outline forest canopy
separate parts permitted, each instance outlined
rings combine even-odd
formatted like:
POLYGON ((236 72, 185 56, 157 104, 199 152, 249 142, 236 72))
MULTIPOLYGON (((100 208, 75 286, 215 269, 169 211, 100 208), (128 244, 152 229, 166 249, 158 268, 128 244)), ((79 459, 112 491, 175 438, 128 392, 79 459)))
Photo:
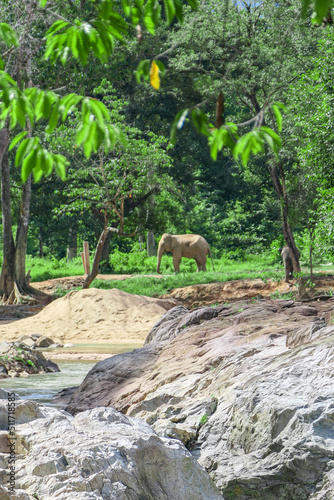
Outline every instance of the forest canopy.
POLYGON ((103 243, 108 250, 118 247, 129 252, 138 236, 160 235, 164 232, 202 234, 220 255, 224 253, 259 252, 285 242, 293 247, 311 244, 325 255, 332 253, 333 73, 331 61, 334 42, 330 1, 315 2, 294 0, 280 2, 268 1, 167 0, 79 1, 36 2, 16 0, 12 2, 1 1, 1 114, 0 149, 2 196, 3 262, 0 284, 1 293, 8 296, 16 282, 19 289, 25 287, 25 257, 27 252, 42 255, 49 252, 57 258, 63 258, 67 248, 75 248, 77 240, 88 240, 95 246, 105 230, 103 243))

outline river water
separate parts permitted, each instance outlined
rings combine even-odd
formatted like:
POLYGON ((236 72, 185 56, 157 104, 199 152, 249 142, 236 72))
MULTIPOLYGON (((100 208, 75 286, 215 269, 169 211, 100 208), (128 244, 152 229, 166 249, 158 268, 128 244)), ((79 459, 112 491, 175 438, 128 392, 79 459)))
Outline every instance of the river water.
POLYGON ((65 356, 63 360, 55 360, 61 371, 56 373, 48 373, 32 375, 25 378, 14 378, 0 379, 0 387, 8 391, 12 391, 19 395, 22 399, 30 399, 45 404, 52 404, 52 397, 64 388, 80 385, 88 372, 98 361, 96 360, 78 360, 66 359, 66 353, 70 354, 73 349, 77 353, 100 353, 112 356, 121 353, 130 351, 135 348, 142 347, 142 344, 102 344, 75 344, 73 348, 49 349, 40 349, 47 358, 48 351, 53 352, 60 353, 65 356))
POLYGON ((12 391, 19 395, 21 398, 34 400, 40 403, 48 404, 56 393, 65 388, 72 386, 76 386, 80 384, 90 369, 95 365, 97 361, 81 361, 70 361, 56 362, 62 372, 31 375, 25 378, 10 378, 0 380, 0 387, 8 391, 12 391))

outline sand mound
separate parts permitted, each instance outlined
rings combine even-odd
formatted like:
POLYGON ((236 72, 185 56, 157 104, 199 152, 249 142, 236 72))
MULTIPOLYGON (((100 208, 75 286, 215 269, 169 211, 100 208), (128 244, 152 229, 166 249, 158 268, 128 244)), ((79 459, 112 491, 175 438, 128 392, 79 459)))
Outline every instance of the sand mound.
POLYGON ((51 338, 56 341, 80 343, 84 342, 137 343, 143 342, 154 323, 169 309, 175 305, 174 300, 150 298, 143 296, 129 294, 118 289, 104 290, 91 288, 86 290, 72 291, 62 298, 56 300, 47 306, 35 316, 0 326, 0 340, 14 340, 24 334, 41 334, 51 338))

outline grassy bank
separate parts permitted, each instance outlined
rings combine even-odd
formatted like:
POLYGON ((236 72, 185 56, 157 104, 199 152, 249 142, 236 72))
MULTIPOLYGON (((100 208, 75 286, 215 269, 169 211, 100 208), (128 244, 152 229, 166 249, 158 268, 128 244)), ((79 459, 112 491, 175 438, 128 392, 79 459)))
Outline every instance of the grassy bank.
MULTIPOLYGON (((93 287, 106 289, 117 288, 130 293, 157 296, 167 293, 176 288, 197 284, 203 284, 236 280, 261 278, 265 281, 271 279, 277 281, 284 279, 284 272, 282 264, 273 253, 258 255, 249 255, 239 260, 226 255, 214 260, 215 271, 213 271, 211 262, 208 258, 208 272, 196 273, 196 263, 191 259, 183 259, 181 263, 181 273, 174 274, 173 269, 172 256, 164 255, 161 268, 162 272, 162 278, 155 277, 156 257, 147 257, 146 252, 135 252, 128 254, 118 252, 111 255, 111 271, 101 271, 110 274, 110 281, 95 279, 93 287), (131 278, 123 281, 112 280, 112 274, 133 274, 131 278)), ((32 282, 42 281, 60 277, 77 276, 83 275, 83 269, 80 257, 67 264, 65 259, 61 260, 34 258, 28 257, 27 262, 27 269, 30 269, 32 282)), ((334 267, 330 264, 326 265, 320 264, 314 269, 318 273, 334 273, 334 267)), ((303 271, 306 275, 309 271, 302 260, 303 271)), ((59 296, 67 293, 59 289, 59 296)))

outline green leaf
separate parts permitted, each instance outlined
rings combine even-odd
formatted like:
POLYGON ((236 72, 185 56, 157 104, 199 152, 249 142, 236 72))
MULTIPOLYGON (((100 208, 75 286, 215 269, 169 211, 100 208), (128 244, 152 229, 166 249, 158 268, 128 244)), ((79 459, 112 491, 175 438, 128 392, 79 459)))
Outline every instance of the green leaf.
POLYGON ((66 21, 64 20, 60 20, 58 21, 57 21, 53 24, 52 25, 46 33, 46 37, 47 37, 59 31, 65 27, 69 25, 70 24, 66 21))
POLYGON ((92 131, 93 123, 96 123, 91 121, 88 127, 88 132, 85 141, 83 145, 84 153, 87 159, 89 157, 92 151, 93 147, 93 139, 91 131, 92 131))
POLYGON ((22 164, 21 177, 23 182, 26 182, 28 178, 34 167, 36 161, 37 151, 38 150, 34 149, 29 152, 29 154, 23 159, 22 164))
POLYGON ((148 59, 140 61, 140 62, 137 67, 136 74, 136 78, 138 83, 142 82, 141 81, 141 77, 142 77, 146 80, 148 80, 150 76, 150 60, 148 59))
POLYGON ((201 133, 208 136, 210 135, 210 131, 209 131, 207 118, 205 114, 198 108, 194 108, 191 113, 192 119, 197 130, 201 133))
POLYGON ((281 147, 282 143, 282 141, 281 139, 275 131, 270 128, 266 126, 261 126, 259 131, 263 131, 270 135, 273 139, 277 145, 277 146, 281 147))
POLYGON ((159 60, 155 60, 155 62, 159 68, 160 71, 162 75, 164 75, 166 71, 165 65, 159 60))
POLYGON ((76 137, 76 141, 78 145, 82 144, 85 140, 87 136, 89 131, 89 127, 86 125, 81 125, 81 126, 77 131, 76 137))
POLYGON ((58 105, 56 104, 54 104, 49 120, 49 122, 45 130, 47 134, 51 134, 55 129, 58 123, 59 116, 59 112, 58 105))
POLYGON ((173 0, 164 0, 165 12, 166 12, 167 22, 169 24, 171 23, 175 15, 175 8, 173 0))
POLYGON ((15 31, 11 28, 11 26, 6 23, 0 23, 0 37, 6 44, 9 47, 13 45, 17 47, 19 44, 15 31))
POLYGON ((174 0, 175 14, 178 20, 182 23, 184 19, 183 12, 182 2, 179 0, 174 0))
POLYGON ((333 5, 333 4, 332 0, 315 0, 315 12, 313 16, 312 14, 312 23, 319 24, 321 24, 330 11, 333 5))
POLYGON ((280 133, 282 130, 282 123, 283 119, 279 109, 278 106, 274 105, 272 106, 276 118, 278 130, 280 133))
POLYGON ((127 15, 125 16, 130 16, 131 10, 131 2, 128 0, 122 0, 122 4, 124 12, 127 15))
POLYGON ((92 98, 89 98, 90 106, 92 111, 96 117, 102 127, 104 126, 104 117, 108 120, 110 120, 110 116, 108 111, 104 104, 96 99, 92 98))
POLYGON ((24 131, 14 137, 9 146, 9 151, 11 151, 22 139, 22 138, 26 136, 28 132, 26 131, 24 131))
POLYGON ((31 151, 33 147, 39 143, 39 139, 36 137, 34 138, 28 138, 23 140, 17 150, 15 158, 15 166, 19 166, 22 162, 24 157, 31 151))
POLYGON ((57 174, 61 179, 63 181, 67 180, 66 179, 66 168, 64 163, 58 162, 59 163, 55 163, 55 170, 57 174))

